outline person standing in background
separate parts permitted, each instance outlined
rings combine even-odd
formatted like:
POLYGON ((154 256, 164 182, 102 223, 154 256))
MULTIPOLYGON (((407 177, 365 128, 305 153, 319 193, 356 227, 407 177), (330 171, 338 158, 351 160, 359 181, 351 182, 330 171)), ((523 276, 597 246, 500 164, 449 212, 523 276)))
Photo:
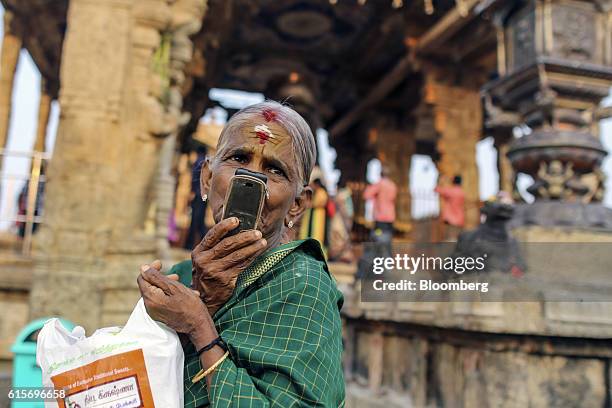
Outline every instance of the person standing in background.
POLYGON ((378 257, 392 257, 393 221, 394 223, 396 215, 395 206, 398 189, 396 185, 389 177, 389 171, 387 167, 383 166, 381 173, 381 179, 376 183, 368 186, 364 191, 362 196, 364 200, 373 200, 373 215, 375 223, 374 227, 370 233, 370 239, 372 242, 364 246, 363 253, 358 263, 357 271, 354 282, 357 291, 360 291, 361 284, 361 280, 369 278, 371 272, 374 259, 378 257))
POLYGON ((346 181, 342 181, 339 186, 337 193, 333 200, 336 208, 335 214, 331 220, 329 229, 330 253, 330 258, 342 262, 351 262, 355 259, 352 250, 351 234, 353 223, 353 218, 354 212, 351 188, 347 185, 346 181))
POLYGON ((318 240, 325 254, 327 254, 328 240, 328 204, 329 196, 322 180, 322 173, 316 166, 315 168, 310 186, 312 189, 312 194, 311 207, 305 211, 300 227, 300 239, 312 238, 318 240))
POLYGON ((456 175, 453 180, 452 185, 448 186, 439 186, 434 189, 439 195, 442 201, 441 214, 442 223, 440 227, 439 237, 443 240, 456 240, 464 226, 465 220, 464 208, 465 198, 465 194, 461 186, 462 182, 461 176, 456 175))
POLYGON ((352 195, 353 193, 346 181, 342 181, 337 192, 336 197, 336 201, 338 210, 341 216, 345 226, 346 230, 350 233, 353 226, 354 208, 352 195))
POLYGON ((381 178, 378 182, 367 187, 363 194, 364 200, 374 200, 374 209, 373 207, 375 225, 372 231, 372 239, 377 242, 385 242, 390 244, 393 233, 393 225, 396 215, 395 206, 398 190, 396 185, 389 177, 389 171, 387 167, 383 167, 381 173, 381 178))

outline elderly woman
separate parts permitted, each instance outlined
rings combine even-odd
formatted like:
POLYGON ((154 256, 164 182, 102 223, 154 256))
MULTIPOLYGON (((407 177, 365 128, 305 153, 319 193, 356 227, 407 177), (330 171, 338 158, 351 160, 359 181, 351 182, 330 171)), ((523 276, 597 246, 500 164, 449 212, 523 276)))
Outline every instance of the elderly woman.
POLYGON ((175 265, 168 276, 161 275, 159 261, 142 267, 138 283, 149 314, 184 335, 185 365, 185 407, 344 407, 344 385, 341 364, 341 322, 339 313, 342 297, 329 273, 319 245, 315 240, 288 241, 288 229, 294 228, 313 195, 308 183, 316 156, 315 141, 309 127, 303 118, 287 106, 268 101, 245 108, 231 117, 220 136, 215 157, 204 163, 200 175, 202 199, 209 201, 216 223, 192 252, 191 260, 175 265), (224 201, 231 177, 239 167, 267 175, 268 192, 258 229, 225 236, 239 224, 236 218, 222 219, 224 201), (263 125, 270 131, 263 134, 254 129, 263 125))

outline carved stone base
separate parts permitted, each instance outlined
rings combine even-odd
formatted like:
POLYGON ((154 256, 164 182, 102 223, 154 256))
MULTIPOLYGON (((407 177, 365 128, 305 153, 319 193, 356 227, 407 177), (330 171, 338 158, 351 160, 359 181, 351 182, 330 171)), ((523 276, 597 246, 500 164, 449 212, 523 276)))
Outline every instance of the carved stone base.
POLYGON ((515 209, 515 213, 509 224, 510 228, 533 225, 549 227, 558 226, 600 229, 612 231, 612 210, 598 203, 591 203, 587 204, 556 201, 538 201, 531 204, 518 204, 515 209))

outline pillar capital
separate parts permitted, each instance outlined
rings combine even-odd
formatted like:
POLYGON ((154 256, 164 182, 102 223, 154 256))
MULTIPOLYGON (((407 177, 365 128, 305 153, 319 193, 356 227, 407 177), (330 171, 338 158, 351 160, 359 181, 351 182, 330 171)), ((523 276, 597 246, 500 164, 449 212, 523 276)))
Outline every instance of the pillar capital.
POLYGON ((500 122, 511 117, 508 123, 517 122, 530 130, 527 134, 511 143, 506 153, 516 173, 529 174, 535 181, 528 191, 535 196, 536 202, 517 211, 517 222, 528 219, 546 225, 605 226, 612 229, 612 210, 607 213, 599 208, 603 193, 603 174, 600 166, 607 153, 597 136, 598 120, 603 116, 599 106, 600 101, 607 95, 612 84, 612 36, 603 34, 612 31, 612 14, 604 2, 581 0, 528 0, 517 7, 498 10, 495 19, 502 22, 498 60, 502 62, 501 77, 487 84, 483 89, 491 118, 500 122), (567 210, 555 212, 536 208, 550 205, 567 210), (577 215, 589 210, 592 206, 594 217, 578 217, 577 215), (567 220, 555 218, 565 212, 567 220))

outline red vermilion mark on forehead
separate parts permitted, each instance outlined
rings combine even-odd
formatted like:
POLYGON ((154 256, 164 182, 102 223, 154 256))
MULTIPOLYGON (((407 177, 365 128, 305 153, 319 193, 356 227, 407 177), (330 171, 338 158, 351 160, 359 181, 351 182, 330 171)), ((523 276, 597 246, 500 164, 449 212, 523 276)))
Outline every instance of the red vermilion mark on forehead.
POLYGON ((265 125, 257 125, 254 130, 256 135, 259 139, 259 144, 264 144, 273 137, 273 136, 269 128, 265 125))
POLYGON ((266 109, 264 110, 263 110, 262 114, 267 122, 272 122, 276 121, 277 117, 277 112, 271 109, 266 109))
POLYGON ((260 140, 259 141, 260 144, 265 144, 265 142, 269 140, 269 136, 264 132, 259 131, 255 133, 260 140))

